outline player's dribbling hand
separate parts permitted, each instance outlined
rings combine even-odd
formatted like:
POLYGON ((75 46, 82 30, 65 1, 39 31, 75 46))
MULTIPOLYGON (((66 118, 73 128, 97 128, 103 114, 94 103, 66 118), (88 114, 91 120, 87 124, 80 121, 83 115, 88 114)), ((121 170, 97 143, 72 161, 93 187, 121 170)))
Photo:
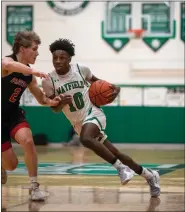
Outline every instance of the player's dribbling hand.
POLYGON ((107 96, 107 101, 110 102, 114 101, 114 100, 118 95, 120 91, 120 87, 118 87, 113 84, 111 84, 110 88, 114 89, 113 90, 113 92, 107 96))

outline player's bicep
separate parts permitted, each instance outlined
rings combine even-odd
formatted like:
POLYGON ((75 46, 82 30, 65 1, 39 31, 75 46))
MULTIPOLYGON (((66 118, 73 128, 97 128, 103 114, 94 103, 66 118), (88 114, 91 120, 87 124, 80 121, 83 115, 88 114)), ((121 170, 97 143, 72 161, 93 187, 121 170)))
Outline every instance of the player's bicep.
POLYGON ((92 74, 92 73, 88 67, 84 66, 80 66, 80 69, 84 78, 84 79, 88 81, 90 78, 91 80, 92 74))
POLYGON ((96 81, 100 79, 95 76, 93 74, 92 77, 87 81, 91 84, 96 81))
POLYGON ((92 83, 98 80, 100 80, 95 76, 94 76, 89 68, 85 66, 81 66, 80 68, 81 68, 83 75, 85 79, 86 80, 90 83, 92 83))

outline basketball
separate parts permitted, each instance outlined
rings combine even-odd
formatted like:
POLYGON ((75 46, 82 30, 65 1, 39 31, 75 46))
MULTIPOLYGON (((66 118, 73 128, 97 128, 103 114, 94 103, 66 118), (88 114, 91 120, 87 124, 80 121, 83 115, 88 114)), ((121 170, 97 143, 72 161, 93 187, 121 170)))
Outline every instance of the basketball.
POLYGON ((90 87, 89 90, 89 96, 92 103, 97 106, 102 106, 110 103, 112 102, 108 101, 107 96, 111 94, 111 92, 112 94, 114 90, 115 89, 111 88, 111 84, 110 83, 103 80, 99 80, 94 82, 93 82, 90 87))

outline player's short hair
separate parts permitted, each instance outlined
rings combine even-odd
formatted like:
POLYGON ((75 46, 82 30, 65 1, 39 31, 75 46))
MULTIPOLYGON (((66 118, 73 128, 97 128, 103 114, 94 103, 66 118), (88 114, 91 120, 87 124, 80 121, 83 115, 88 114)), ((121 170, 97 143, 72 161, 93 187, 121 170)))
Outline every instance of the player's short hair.
POLYGON ((51 53, 52 53, 57 50, 62 50, 67 52, 71 57, 75 55, 75 47, 74 49, 75 45, 72 43, 73 42, 67 39, 59 39, 57 40, 50 45, 50 49, 51 53))
POLYGON ((21 46, 24 46, 22 47, 28 48, 32 46, 32 43, 33 41, 37 43, 37 44, 41 44, 41 41, 39 36, 33 31, 28 31, 24 30, 26 31, 21 31, 16 34, 14 39, 14 43, 12 49, 14 54, 17 54, 18 53, 21 46))

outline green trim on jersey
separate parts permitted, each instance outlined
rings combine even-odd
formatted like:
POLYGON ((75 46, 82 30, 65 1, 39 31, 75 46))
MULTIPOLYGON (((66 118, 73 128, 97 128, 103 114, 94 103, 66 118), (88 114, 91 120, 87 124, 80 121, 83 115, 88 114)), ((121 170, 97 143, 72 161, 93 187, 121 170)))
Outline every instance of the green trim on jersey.
POLYGON ((89 85, 87 81, 86 81, 81 73, 80 69, 78 64, 76 64, 80 75, 82 78, 84 83, 88 88, 89 86, 89 85))
POLYGON ((54 81, 51 75, 49 73, 48 75, 50 76, 53 86, 54 92, 55 97, 56 96, 55 93, 55 88, 54 81))
POLYGON ((88 115, 90 115, 92 111, 92 109, 91 107, 88 113, 88 115))

